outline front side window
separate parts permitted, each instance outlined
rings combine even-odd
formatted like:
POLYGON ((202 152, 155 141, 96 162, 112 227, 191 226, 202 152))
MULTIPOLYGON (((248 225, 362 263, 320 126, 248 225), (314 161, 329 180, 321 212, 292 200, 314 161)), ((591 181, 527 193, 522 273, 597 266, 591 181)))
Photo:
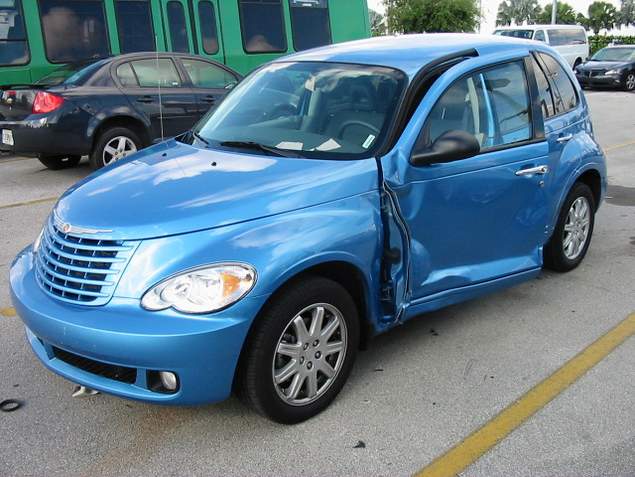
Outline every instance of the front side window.
POLYGON ((20 0, 0 0, 0 66, 19 65, 27 64, 29 60, 29 53, 26 33, 20 0))
POLYGON ((170 35, 172 47, 172 51, 188 53, 189 51, 189 44, 185 14, 183 4, 178 1, 170 1, 167 5, 167 12, 170 35))
POLYGON ((224 89, 238 82, 237 78, 232 74, 226 70, 218 66, 209 63, 205 61, 188 59, 182 59, 181 61, 194 86, 201 88, 224 89))
POLYGON ((543 30, 538 30, 535 32, 534 39, 534 40, 544 42, 546 42, 545 34, 543 30))
POLYGON ((198 5, 200 26, 202 45, 204 52, 211 55, 218 53, 219 49, 218 37, 216 23, 216 18, 214 6, 210 1, 201 1, 198 5))
POLYGON ((234 89, 211 115, 201 122, 197 132, 214 147, 242 149, 239 144, 247 142, 256 143, 304 157, 332 159, 370 158, 383 141, 398 105, 408 78, 401 72, 387 67, 319 62, 271 63, 251 75, 234 89))
POLYGON ((131 61, 131 65, 138 80, 139 87, 156 88, 171 88, 180 87, 181 83, 177 70, 172 60, 164 58, 159 59, 152 59, 131 61))
POLYGON ((555 98, 555 103, 556 114, 560 114, 574 109, 577 105, 577 96, 575 89, 569 77, 561 65, 551 56, 543 53, 538 53, 546 66, 546 73, 558 90, 558 93, 555 98))
POLYGON ((514 62, 483 71, 458 80, 442 95, 429 114, 416 147, 423 150, 431 148, 435 140, 448 131, 463 131, 473 135, 479 143, 482 149, 486 149, 528 140, 532 137, 529 94, 524 67, 521 62, 514 62))
POLYGON ((110 50, 106 26, 103 1, 93 0, 40 0, 40 12, 47 57, 52 63, 73 62, 106 57, 110 54, 110 50))
POLYGON ((305 0, 289 0, 291 16, 291 23, 293 35, 294 50, 299 51, 330 44, 332 41, 327 0, 313 0, 309 2, 305 0))
POLYGON ((239 0, 239 6, 244 50, 248 53, 259 53, 282 52, 287 51, 287 46, 282 5, 281 0, 239 0))
POLYGON ((553 96, 550 84, 542 68, 533 56, 532 60, 534 75, 536 79, 539 95, 542 112, 544 119, 549 118, 555 114, 553 96))
POLYGON ((118 29, 118 34, 121 53, 127 53, 143 51, 155 51, 155 42, 150 2, 147 0, 117 0, 115 4, 118 29))

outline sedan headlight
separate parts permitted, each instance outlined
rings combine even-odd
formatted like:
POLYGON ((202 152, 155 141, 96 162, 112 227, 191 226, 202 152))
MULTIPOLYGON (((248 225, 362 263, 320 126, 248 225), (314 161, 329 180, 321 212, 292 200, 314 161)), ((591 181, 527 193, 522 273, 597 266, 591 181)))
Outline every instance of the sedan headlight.
POLYGON ((607 70, 605 73, 605 75, 616 75, 621 74, 622 71, 619 69, 610 69, 612 70, 607 70))
POLYGON ((155 311, 172 308, 183 313, 194 314, 208 313, 220 310, 236 302, 246 295, 254 286, 256 279, 256 272, 250 265, 235 263, 223 263, 190 270, 164 280, 147 291, 142 298, 141 304, 146 310, 155 311))

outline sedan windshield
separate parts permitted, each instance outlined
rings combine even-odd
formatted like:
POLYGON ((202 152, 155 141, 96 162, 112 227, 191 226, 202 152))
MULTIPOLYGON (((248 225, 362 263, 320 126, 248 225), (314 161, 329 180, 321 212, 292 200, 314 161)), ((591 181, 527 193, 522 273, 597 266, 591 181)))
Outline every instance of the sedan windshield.
POLYGON ((591 60, 600 61, 635 61, 635 48, 604 48, 594 54, 591 60))
POLYGON ((406 83, 406 76, 397 70, 383 67, 320 62, 285 62, 271 64, 257 71, 238 85, 219 106, 198 124, 194 132, 211 146, 262 153, 289 151, 294 153, 281 155, 321 158, 348 159, 371 156, 376 148, 380 145, 394 115, 406 83))

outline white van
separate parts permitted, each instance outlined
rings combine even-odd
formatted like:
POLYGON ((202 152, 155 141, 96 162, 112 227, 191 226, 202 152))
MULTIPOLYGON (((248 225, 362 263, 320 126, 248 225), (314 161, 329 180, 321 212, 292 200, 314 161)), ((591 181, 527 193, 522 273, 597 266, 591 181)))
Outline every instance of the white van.
POLYGON ((528 25, 526 26, 502 27, 495 30, 494 35, 509 36, 519 38, 531 39, 544 42, 548 44, 561 54, 567 61, 572 68, 574 68, 586 60, 589 54, 589 46, 585 29, 581 26, 575 25, 528 25))

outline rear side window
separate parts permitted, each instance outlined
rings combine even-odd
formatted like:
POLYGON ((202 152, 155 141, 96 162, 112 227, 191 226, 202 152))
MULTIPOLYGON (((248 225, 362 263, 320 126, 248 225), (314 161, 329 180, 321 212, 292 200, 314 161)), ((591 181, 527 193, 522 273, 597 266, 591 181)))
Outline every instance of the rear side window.
POLYGON ((130 63, 125 63, 117 67, 117 77, 122 86, 127 87, 134 87, 139 86, 135 74, 132 69, 130 63))
POLYGON ((159 59, 152 59, 132 61, 131 64, 137 77, 139 86, 144 87, 156 88, 160 86, 162 88, 172 88, 181 86, 181 82, 176 68, 172 60, 165 58, 159 59))
POLYGON ((522 63, 514 62, 488 69, 458 80, 446 91, 435 105, 426 121, 417 147, 429 148, 436 139, 446 132, 454 130, 464 131, 474 135, 483 149, 512 144, 530 139, 532 135, 530 112, 530 102, 525 72, 522 63))
POLYGON ((549 41, 550 45, 554 46, 558 46, 578 44, 582 44, 586 43, 586 37, 584 31, 581 29, 550 29, 549 32, 549 41))
POLYGON ((536 79, 538 88, 541 107, 543 116, 545 119, 550 117, 555 114, 552 89, 542 68, 533 56, 532 57, 533 70, 536 79))
POLYGON ((200 28, 202 41, 202 45, 204 52, 211 55, 216 54, 219 50, 218 35, 216 25, 216 18, 214 6, 210 1, 201 1, 198 5, 200 24, 200 28))
POLYGON ((202 88, 223 89, 230 85, 237 84, 237 78, 232 74, 220 67, 204 61, 189 59, 182 59, 181 61, 194 86, 202 88))
POLYGON ((20 0, 2 0, 0 3, 0 65, 4 66, 11 65, 23 65, 29 62, 29 53, 23 15, 20 0))
POLYGON ((332 42, 328 6, 327 0, 312 0, 310 3, 305 0, 289 0, 291 16, 291 23, 293 35, 293 42, 295 50, 299 51, 329 44, 332 42))
POLYGON ((170 1, 167 5, 167 13, 172 49, 175 52, 189 52, 189 45, 186 21, 183 4, 177 1, 170 1))
POLYGON ((556 114, 562 114, 575 108, 578 104, 578 100, 574 85, 561 65, 551 56, 543 53, 539 53, 540 58, 542 59, 546 67, 545 72, 557 89, 557 94, 554 95, 556 114))
POLYGON ((103 1, 91 0, 39 0, 40 12, 47 57, 53 63, 72 62, 106 57, 110 54, 110 50, 106 26, 103 1))
POLYGON ((151 51, 155 50, 155 41, 153 28, 150 2, 146 0, 117 0, 115 4, 118 29, 118 34, 121 53, 127 53, 143 51, 151 51))
POLYGON ((287 50, 287 46, 285 30, 283 18, 283 12, 281 0, 239 0, 239 6, 244 51, 251 53, 283 52, 287 50))

